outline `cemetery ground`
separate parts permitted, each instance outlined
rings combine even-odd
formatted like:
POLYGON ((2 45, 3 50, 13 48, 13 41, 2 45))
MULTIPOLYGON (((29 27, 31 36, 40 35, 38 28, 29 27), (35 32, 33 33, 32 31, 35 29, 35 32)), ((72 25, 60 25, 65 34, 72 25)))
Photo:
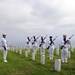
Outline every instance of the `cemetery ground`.
POLYGON ((3 62, 3 54, 1 49, 0 52, 0 75, 75 75, 75 52, 71 52, 71 57, 72 58, 68 59, 68 63, 62 63, 61 66, 61 71, 59 72, 55 71, 54 68, 55 60, 56 58, 60 58, 60 55, 56 55, 56 52, 54 52, 54 59, 53 60, 49 60, 49 57, 48 50, 46 50, 45 58, 46 62, 45 60, 45 65, 43 65, 40 63, 40 59, 41 55, 40 57, 40 52, 38 49, 36 56, 36 58, 33 62, 32 57, 32 49, 31 51, 28 55, 28 57, 25 57, 25 50, 27 49, 22 49, 22 55, 21 53, 20 55, 18 50, 17 54, 15 50, 14 52, 10 50, 9 49, 7 58, 8 62, 7 63, 3 62))

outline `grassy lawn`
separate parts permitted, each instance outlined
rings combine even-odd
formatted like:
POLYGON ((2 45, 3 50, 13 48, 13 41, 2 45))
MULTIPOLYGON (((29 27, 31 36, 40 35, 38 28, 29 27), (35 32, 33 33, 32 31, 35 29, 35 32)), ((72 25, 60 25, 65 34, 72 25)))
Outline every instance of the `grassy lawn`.
POLYGON ((31 51, 28 56, 29 57, 25 57, 25 50, 22 50, 22 54, 20 56, 19 52, 17 53, 12 51, 8 51, 8 55, 7 58, 8 62, 6 63, 3 62, 3 55, 1 49, 0 51, 0 75, 75 75, 75 52, 71 52, 71 57, 72 58, 68 59, 68 63, 67 64, 65 63, 61 65, 62 68, 60 72, 56 72, 54 69, 54 62, 56 58, 60 58, 60 54, 59 56, 54 53, 54 55, 55 55, 53 60, 49 60, 49 57, 47 49, 46 52, 46 64, 45 65, 41 65, 40 62, 40 54, 39 49, 36 55, 36 59, 34 62, 31 58, 32 54, 32 49, 31 51))

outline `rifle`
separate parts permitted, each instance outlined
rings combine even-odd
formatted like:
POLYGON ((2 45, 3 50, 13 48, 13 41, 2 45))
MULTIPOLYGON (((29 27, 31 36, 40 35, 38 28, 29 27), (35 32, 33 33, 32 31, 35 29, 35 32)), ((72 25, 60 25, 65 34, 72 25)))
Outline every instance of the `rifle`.
POLYGON ((69 39, 65 41, 63 46, 60 47, 61 50, 65 45, 66 44, 70 41, 69 40, 75 35, 71 35, 73 36, 69 37, 69 39))
POLYGON ((48 50, 52 44, 56 39, 58 37, 57 35, 49 45, 47 48, 48 50))
POLYGON ((45 40, 47 36, 48 35, 46 35, 43 40, 45 40))
POLYGON ((27 44, 29 44, 30 40, 33 38, 31 37, 32 38, 28 40, 27 44))
POLYGON ((45 44, 44 40, 46 39, 47 35, 46 35, 43 40, 43 42, 40 42, 42 43, 38 46, 41 47, 44 42, 45 44))
POLYGON ((6 50, 6 47, 5 46, 1 46, 5 49, 3 50, 6 50))
POLYGON ((34 44, 35 42, 35 40, 36 42, 38 38, 39 39, 40 36, 38 37, 35 39, 34 38, 34 42, 31 43, 34 44))
POLYGON ((35 39, 37 40, 40 36, 39 36, 35 39))

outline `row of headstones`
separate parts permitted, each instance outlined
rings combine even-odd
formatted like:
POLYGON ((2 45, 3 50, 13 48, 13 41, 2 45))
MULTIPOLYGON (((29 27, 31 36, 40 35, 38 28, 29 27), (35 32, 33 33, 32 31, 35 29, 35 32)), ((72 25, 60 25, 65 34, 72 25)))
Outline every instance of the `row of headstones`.
MULTIPOLYGON (((15 49, 17 54, 18 50, 20 50, 20 55, 21 53, 21 49, 25 49, 25 47, 21 46, 23 47, 12 47, 8 50, 13 50, 13 53, 15 49)), ((59 55, 59 45, 56 49, 56 54, 59 55)), ((71 47, 70 51, 73 52, 74 52, 74 48, 71 47)))
MULTIPOLYGON (((14 52, 18 53, 19 52, 21 56, 22 52, 22 49, 25 49, 23 48, 14 48, 14 46, 11 50, 14 52)), ((45 64, 45 55, 43 54, 41 54, 41 64, 45 64)), ((35 60, 35 52, 32 52, 32 60, 35 60)), ((28 56, 29 51, 25 50, 25 57, 29 57, 28 56)))
MULTIPOLYGON (((55 63, 54 68, 56 71, 61 71, 61 59, 55 59, 55 63)), ((21 55, 22 53, 22 48, 12 48, 13 53, 16 49, 16 53, 18 53, 18 50, 21 55)), ((41 54, 41 64, 43 64, 44 66, 45 62, 45 54, 41 54)), ((35 60, 35 54, 36 53, 32 52, 32 60, 35 60)), ((56 54, 59 55, 59 48, 60 47, 56 48, 56 54)), ((28 53, 29 53, 26 49, 25 53, 25 57, 28 57, 28 53)), ((68 51, 68 58, 72 57, 71 56, 70 51, 68 51)), ((74 52, 74 48, 69 49, 73 52, 74 52)))
MULTIPOLYGON (((16 54, 19 50, 20 54, 22 54, 22 49, 25 47, 13 47, 9 50, 12 50, 14 52, 16 49, 16 54)), ((59 48, 60 47, 56 48, 56 54, 59 55, 59 48)), ((68 56, 70 59, 70 51, 68 51, 68 56)), ((71 52, 74 52, 74 48, 71 48, 71 52)), ((27 58, 28 56, 27 52, 26 51, 25 54, 27 58)), ((34 52, 32 55, 34 56, 34 52)), ((34 58, 34 60, 35 60, 35 59, 34 58)))

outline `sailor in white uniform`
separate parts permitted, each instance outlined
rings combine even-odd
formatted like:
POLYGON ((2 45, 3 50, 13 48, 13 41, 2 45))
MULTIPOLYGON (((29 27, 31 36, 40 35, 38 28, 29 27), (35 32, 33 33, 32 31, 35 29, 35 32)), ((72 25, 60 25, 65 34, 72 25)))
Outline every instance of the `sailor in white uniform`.
POLYGON ((32 48, 34 53, 36 54, 38 48, 37 43, 37 39, 34 35, 31 42, 32 42, 32 48))
POLYGON ((26 47, 27 51, 30 52, 31 46, 31 39, 28 37, 27 36, 26 47))
POLYGON ((7 62, 6 57, 7 59, 7 48, 8 50, 7 46, 6 35, 7 34, 3 34, 2 37, 3 37, 1 41, 3 53, 4 62, 7 62))
POLYGON ((54 43, 52 39, 52 36, 49 37, 50 41, 48 41, 48 45, 49 55, 50 59, 53 59, 54 53, 54 43))
POLYGON ((66 37, 68 36, 64 35, 63 34, 63 39, 60 43, 59 45, 61 50, 61 59, 63 64, 64 62, 67 63, 68 57, 68 46, 70 43, 70 41, 65 39, 67 38, 66 37), (66 41, 67 41, 67 42, 66 43, 66 41))
POLYGON ((43 54, 45 54, 45 50, 46 46, 45 42, 46 36, 44 39, 43 36, 41 36, 40 44, 39 45, 40 49, 40 53, 43 54))

